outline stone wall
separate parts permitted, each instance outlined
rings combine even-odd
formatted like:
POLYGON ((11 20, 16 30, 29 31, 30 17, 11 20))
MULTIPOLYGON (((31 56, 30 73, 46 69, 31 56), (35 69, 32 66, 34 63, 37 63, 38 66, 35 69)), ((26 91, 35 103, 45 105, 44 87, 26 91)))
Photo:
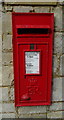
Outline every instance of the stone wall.
POLYGON ((62 115, 64 109, 63 107, 64 101, 64 97, 62 97, 62 81, 64 77, 64 72, 62 75, 62 67, 64 64, 64 62, 62 66, 62 58, 64 58, 64 53, 62 49, 63 37, 64 33, 62 25, 63 25, 62 20, 62 14, 64 9, 63 8, 63 4, 59 2, 55 2, 49 3, 47 5, 47 2, 42 4, 32 4, 34 3, 29 4, 23 3, 23 4, 19 2, 20 3, 14 2, 15 3, 11 2, 12 3, 7 2, 3 2, 0 5, 0 19, 2 19, 2 23, 0 22, 0 31, 2 30, 2 33, 0 32, 0 41, 1 39, 0 46, 0 52, 1 50, 2 47, 2 54, 0 53, 0 62, 2 62, 0 66, 0 78, 2 78, 2 84, 0 79, 0 94, 2 90, 2 96, 0 100, 0 106, 3 106, 1 107, 0 108, 0 119, 2 115, 2 118, 37 118, 60 118, 64 117, 62 115), (54 13, 55 21, 54 37, 53 60, 53 75, 52 92, 52 104, 49 106, 38 106, 16 107, 15 109, 14 102, 14 82, 13 65, 13 56, 12 39, 12 12, 29 12, 50 13, 54 13), (2 28, 1 27, 2 24, 2 28), (2 114, 1 113, 2 110, 2 114), (2 8, 1 6, 2 5, 2 8))

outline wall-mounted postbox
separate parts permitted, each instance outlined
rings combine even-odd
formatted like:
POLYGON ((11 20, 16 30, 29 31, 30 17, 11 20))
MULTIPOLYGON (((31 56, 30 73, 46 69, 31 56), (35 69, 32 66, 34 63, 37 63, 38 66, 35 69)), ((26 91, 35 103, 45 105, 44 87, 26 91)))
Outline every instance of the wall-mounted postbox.
POLYGON ((18 106, 25 106, 42 105, 50 105, 51 101, 51 92, 52 74, 52 53, 53 39, 54 21, 54 17, 53 13, 13 13, 12 15, 12 19, 13 37, 13 49, 14 67, 14 77, 15 95, 15 105, 18 106))

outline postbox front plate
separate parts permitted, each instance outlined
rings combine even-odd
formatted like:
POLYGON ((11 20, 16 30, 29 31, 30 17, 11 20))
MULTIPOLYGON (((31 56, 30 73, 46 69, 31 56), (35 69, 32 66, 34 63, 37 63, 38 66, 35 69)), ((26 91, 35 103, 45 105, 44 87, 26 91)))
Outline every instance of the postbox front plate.
POLYGON ((53 14, 51 13, 49 14, 45 13, 40 14, 34 13, 13 13, 13 45, 14 69, 14 75, 15 97, 15 105, 18 106, 24 106, 41 105, 50 105, 51 101, 51 91, 52 67, 52 49, 53 31, 53 14), (39 21, 37 23, 36 20, 38 17, 39 21), (33 16, 33 20, 32 22, 32 18, 33 16), (24 20, 25 18, 26 20, 26 21, 24 20), (47 20, 48 17, 48 22, 47 20), (19 20, 20 18, 20 22, 19 20), (45 19, 45 23, 44 21, 45 19), (39 30, 40 28, 40 32, 39 30), (36 29, 36 33, 35 31, 36 29))

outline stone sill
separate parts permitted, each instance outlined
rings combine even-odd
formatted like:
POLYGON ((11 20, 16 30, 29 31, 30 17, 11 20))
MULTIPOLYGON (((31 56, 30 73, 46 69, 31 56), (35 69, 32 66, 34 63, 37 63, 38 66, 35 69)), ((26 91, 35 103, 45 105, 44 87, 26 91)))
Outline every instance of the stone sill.
MULTIPOLYGON (((13 3, 14 0, 11 0, 11 3, 10 0, 5 0, 5 2, 4 0, 5 4, 14 5, 57 5, 58 1, 57 3, 57 0, 52 0, 52 1, 53 2, 48 2, 47 3, 48 0, 46 0, 46 2, 42 1, 44 0, 24 0, 24 3, 23 0, 19 0, 19 3, 18 1, 18 0, 17 0, 14 2, 13 3)), ((51 0, 49 0, 49 1, 51 1, 51 0)))

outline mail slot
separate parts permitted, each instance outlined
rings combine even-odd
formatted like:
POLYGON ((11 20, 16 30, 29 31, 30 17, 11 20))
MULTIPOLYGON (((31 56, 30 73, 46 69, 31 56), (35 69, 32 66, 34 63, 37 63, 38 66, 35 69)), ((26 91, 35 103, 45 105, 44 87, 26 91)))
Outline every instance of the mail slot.
POLYGON ((13 13, 12 16, 12 21, 13 39, 13 52, 14 70, 14 78, 15 96, 15 106, 25 106, 46 105, 50 105, 51 103, 52 90, 51 92, 52 84, 52 60, 53 44, 53 40, 54 22, 54 14, 52 13, 13 13))

